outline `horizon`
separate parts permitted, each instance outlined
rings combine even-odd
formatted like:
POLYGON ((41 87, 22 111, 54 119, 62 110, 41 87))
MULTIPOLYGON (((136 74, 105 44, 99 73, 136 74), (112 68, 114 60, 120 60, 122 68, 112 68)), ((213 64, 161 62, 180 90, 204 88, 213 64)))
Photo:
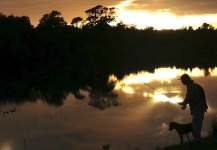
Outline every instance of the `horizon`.
POLYGON ((154 1, 152 0, 143 1, 139 0, 114 0, 110 1, 100 0, 94 0, 90 2, 82 0, 64 0, 60 1, 44 0, 33 0, 26 2, 25 0, 21 0, 18 2, 3 0, 0 7, 0 12, 5 15, 24 16, 28 16, 30 19, 32 25, 36 27, 44 14, 48 14, 53 10, 59 11, 66 22, 70 24, 73 18, 78 17, 85 19, 88 18, 84 11, 99 5, 106 7, 114 7, 119 9, 118 15, 117 22, 123 21, 124 24, 135 24, 138 29, 143 29, 147 27, 153 27, 157 30, 168 29, 180 29, 184 27, 192 26, 194 30, 200 27, 203 23, 207 23, 211 25, 216 28, 217 26, 217 10, 215 9, 217 5, 213 0, 204 1, 202 0, 197 0, 197 2, 193 2, 185 0, 179 0, 172 2, 163 2, 159 0, 154 1))

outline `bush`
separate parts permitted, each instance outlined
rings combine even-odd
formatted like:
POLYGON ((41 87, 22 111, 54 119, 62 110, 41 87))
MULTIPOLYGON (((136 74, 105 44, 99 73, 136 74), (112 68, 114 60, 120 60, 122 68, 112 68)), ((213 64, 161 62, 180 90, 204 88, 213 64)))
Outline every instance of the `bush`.
POLYGON ((216 137, 217 135, 217 117, 212 117, 210 123, 210 127, 209 136, 213 136, 216 137))

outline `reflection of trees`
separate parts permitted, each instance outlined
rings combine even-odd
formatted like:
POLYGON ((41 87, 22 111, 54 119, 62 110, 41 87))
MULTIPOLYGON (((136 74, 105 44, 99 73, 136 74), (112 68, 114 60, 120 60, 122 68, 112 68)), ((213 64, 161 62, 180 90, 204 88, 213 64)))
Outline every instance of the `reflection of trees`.
MULTIPOLYGON (((60 12, 54 11, 43 16, 38 26, 33 28, 27 16, 17 17, 12 15, 8 16, 0 14, 0 83, 1 87, 0 92, 0 98, 8 102, 13 102, 22 103, 27 99, 34 102, 39 98, 51 105, 59 106, 63 104, 64 100, 69 93, 73 93, 77 99, 82 99, 85 97, 79 92, 81 89, 89 92, 91 100, 90 105, 103 109, 112 105, 115 106, 119 104, 115 101, 116 95, 112 93, 115 83, 108 82, 109 75, 114 74, 119 79, 123 78, 125 74, 142 70, 154 71, 155 67, 175 66, 178 68, 191 68, 198 67, 202 68, 215 67, 217 63, 216 41, 217 37, 216 31, 210 24, 203 24, 200 29, 194 30, 190 27, 177 30, 167 30, 157 31, 150 27, 144 30, 139 30, 134 27, 130 27, 121 22, 114 26, 110 26, 109 23, 115 20, 114 15, 115 8, 109 8, 99 5, 86 11, 88 17, 86 24, 83 28, 77 28, 66 23, 60 12)), ((82 18, 77 17, 71 21, 76 26, 80 21, 84 22, 82 18)), ((205 75, 209 74, 207 69, 205 75)))
POLYGON ((5 110, 0 112, 1 115, 2 113, 4 117, 9 114, 12 113, 17 112, 15 111, 20 111, 20 110, 14 107, 13 108, 5 110))

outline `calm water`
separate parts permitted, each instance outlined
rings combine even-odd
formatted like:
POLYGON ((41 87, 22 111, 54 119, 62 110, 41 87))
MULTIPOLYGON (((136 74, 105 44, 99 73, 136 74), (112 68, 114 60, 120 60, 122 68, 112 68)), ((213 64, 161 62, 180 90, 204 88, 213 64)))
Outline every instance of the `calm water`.
MULTIPOLYGON (((6 115, 0 114, 0 149, 3 150, 80 150, 102 150, 102 144, 111 144, 110 149, 113 150, 132 149, 139 146, 143 150, 151 150, 157 147, 179 143, 178 135, 174 132, 168 131, 168 122, 173 121, 181 123, 186 123, 191 122, 191 118, 189 108, 183 112, 177 102, 182 101, 185 96, 186 89, 178 79, 184 72, 190 73, 194 81, 202 85, 205 88, 208 104, 210 108, 204 119, 202 135, 206 136, 209 130, 209 126, 210 118, 216 115, 217 107, 217 94, 216 90, 217 86, 217 68, 210 70, 210 76, 204 76, 204 71, 196 68, 191 71, 187 70, 182 70, 174 68, 157 68, 154 73, 143 72, 136 74, 132 74, 126 77, 123 81, 119 81, 115 89, 119 95, 118 99, 121 104, 119 107, 112 107, 102 111, 88 105, 89 98, 82 100, 76 100, 72 94, 68 96, 63 106, 57 108, 49 106, 40 100, 35 103, 26 103, 21 105, 9 104, 0 107, 1 112, 15 107, 20 110, 6 115), (154 90, 145 84, 147 84, 159 90, 159 91, 154 90)), ((111 76, 111 80, 116 78, 111 76)))

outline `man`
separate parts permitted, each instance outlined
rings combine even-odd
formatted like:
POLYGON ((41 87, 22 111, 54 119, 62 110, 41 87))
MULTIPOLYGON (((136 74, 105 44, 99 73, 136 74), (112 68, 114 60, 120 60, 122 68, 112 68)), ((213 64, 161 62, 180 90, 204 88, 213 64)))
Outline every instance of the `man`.
POLYGON ((194 83, 194 82, 190 77, 188 74, 183 74, 180 79, 184 86, 185 84, 187 88, 187 91, 186 96, 183 102, 177 103, 182 106, 183 111, 188 103, 189 104, 192 117, 192 125, 194 136, 194 141, 196 144, 201 143, 201 133, 202 125, 204 117, 204 113, 207 111, 208 107, 206 101, 205 93, 202 87, 198 84, 194 83))

